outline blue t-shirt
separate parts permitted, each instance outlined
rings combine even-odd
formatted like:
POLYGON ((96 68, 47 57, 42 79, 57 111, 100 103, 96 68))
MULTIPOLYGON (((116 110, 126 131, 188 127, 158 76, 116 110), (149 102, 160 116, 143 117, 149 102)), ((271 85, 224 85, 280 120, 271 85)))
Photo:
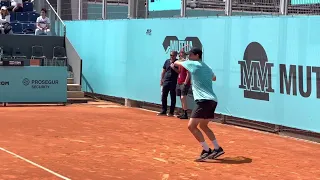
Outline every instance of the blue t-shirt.
POLYGON ((213 93, 212 83, 212 79, 215 75, 210 67, 203 62, 201 61, 197 61, 187 60, 189 61, 184 61, 182 64, 183 67, 189 71, 191 75, 192 87, 193 95, 195 100, 213 100, 217 102, 217 98, 214 92, 213 93))

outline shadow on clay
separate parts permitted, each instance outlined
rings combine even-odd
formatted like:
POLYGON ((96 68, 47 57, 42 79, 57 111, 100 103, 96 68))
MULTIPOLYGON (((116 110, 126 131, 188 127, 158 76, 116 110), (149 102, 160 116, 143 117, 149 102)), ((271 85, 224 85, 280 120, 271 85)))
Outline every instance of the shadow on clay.
POLYGON ((209 159, 205 161, 202 162, 207 163, 213 163, 230 164, 240 164, 251 163, 253 159, 241 156, 236 156, 238 157, 228 157, 215 159, 213 160, 209 159))

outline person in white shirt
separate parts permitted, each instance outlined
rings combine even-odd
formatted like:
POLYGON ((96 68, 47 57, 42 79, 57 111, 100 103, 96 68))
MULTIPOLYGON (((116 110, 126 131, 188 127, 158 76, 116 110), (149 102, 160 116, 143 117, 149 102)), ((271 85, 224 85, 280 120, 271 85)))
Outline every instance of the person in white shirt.
POLYGON ((11 5, 8 9, 9 11, 18 12, 23 12, 23 4, 22 0, 11 0, 11 5))
POLYGON ((35 35, 51 35, 50 28, 50 20, 47 16, 46 18, 46 13, 47 13, 46 9, 42 8, 44 9, 41 9, 41 13, 39 17, 37 18, 36 23, 37 29, 35 31, 35 35))
POLYGON ((6 6, 2 6, 1 8, 0 17, 0 33, 3 34, 9 34, 9 33, 13 31, 9 28, 9 30, 7 26, 10 25, 10 15, 9 11, 8 11, 6 6))

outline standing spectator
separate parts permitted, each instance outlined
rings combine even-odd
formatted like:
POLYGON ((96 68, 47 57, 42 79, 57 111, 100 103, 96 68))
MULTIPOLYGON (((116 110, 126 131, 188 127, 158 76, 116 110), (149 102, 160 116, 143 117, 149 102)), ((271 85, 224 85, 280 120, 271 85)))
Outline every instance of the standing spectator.
POLYGON ((162 87, 162 111, 157 115, 166 115, 167 111, 167 98, 170 91, 171 102, 170 111, 167 115, 168 116, 173 116, 174 114, 175 107, 176 103, 176 89, 177 79, 179 71, 177 67, 173 64, 177 59, 176 60, 177 55, 177 51, 171 51, 170 55, 170 59, 166 60, 163 66, 163 69, 161 75, 161 79, 160 84, 162 87))
MULTIPOLYGON (((178 118, 183 119, 188 119, 188 115, 187 112, 188 108, 187 103, 187 97, 190 87, 191 83, 190 82, 191 75, 190 74, 183 66, 179 66, 179 72, 177 90, 177 96, 180 96, 183 112, 178 117, 178 118)), ((185 49, 181 49, 179 55, 179 61, 183 62, 184 61, 186 60, 186 54, 184 50, 185 49)))
POLYGON ((41 9, 41 12, 39 17, 37 18, 36 23, 37 29, 35 31, 35 35, 51 35, 50 28, 50 20, 47 16, 46 18, 46 13, 47 13, 46 9, 42 8, 44 9, 41 9))
POLYGON ((9 11, 16 12, 23 12, 23 5, 22 0, 11 0, 11 5, 8 9, 9 11))
POLYGON ((0 33, 3 34, 10 34, 8 33, 12 32, 12 27, 10 25, 10 15, 9 11, 8 11, 6 6, 2 6, 4 7, 1 7, 0 20, 0 33))

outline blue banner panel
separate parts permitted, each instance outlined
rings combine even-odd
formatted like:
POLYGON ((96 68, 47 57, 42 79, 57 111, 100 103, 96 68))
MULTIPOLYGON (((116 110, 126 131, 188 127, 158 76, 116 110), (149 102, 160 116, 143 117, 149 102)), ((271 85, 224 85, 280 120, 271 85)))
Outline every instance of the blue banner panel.
POLYGON ((297 5, 312 4, 320 4, 320 0, 291 0, 291 5, 297 5))
MULTIPOLYGON (((129 20, 113 21, 79 21, 67 22, 68 32, 68 37, 83 60, 83 74, 86 79, 85 87, 89 87, 91 92, 160 104, 160 78, 163 65, 172 50, 179 51, 183 48, 187 50, 195 46, 203 49, 203 61, 212 68, 217 77, 217 81, 212 84, 214 90, 218 98, 218 104, 216 112, 226 115, 313 131, 320 132, 320 115, 317 108, 320 104, 320 67, 319 63, 320 41, 319 31, 320 27, 320 16, 274 17, 234 17, 219 17, 201 18, 129 20), (93 53, 88 44, 94 46, 97 53, 93 53), (91 33, 91 27, 96 27, 95 34, 91 33)), ((179 106, 179 97, 177 97, 177 105, 179 106)), ((170 104, 170 96, 167 103, 170 104)))
POLYGON ((66 67, 0 67, 0 102, 4 102, 27 103, 46 103, 55 102, 60 103, 67 102, 67 71, 66 67))
POLYGON ((180 10, 181 8, 181 0, 149 0, 149 11, 157 11, 174 10, 180 10))

